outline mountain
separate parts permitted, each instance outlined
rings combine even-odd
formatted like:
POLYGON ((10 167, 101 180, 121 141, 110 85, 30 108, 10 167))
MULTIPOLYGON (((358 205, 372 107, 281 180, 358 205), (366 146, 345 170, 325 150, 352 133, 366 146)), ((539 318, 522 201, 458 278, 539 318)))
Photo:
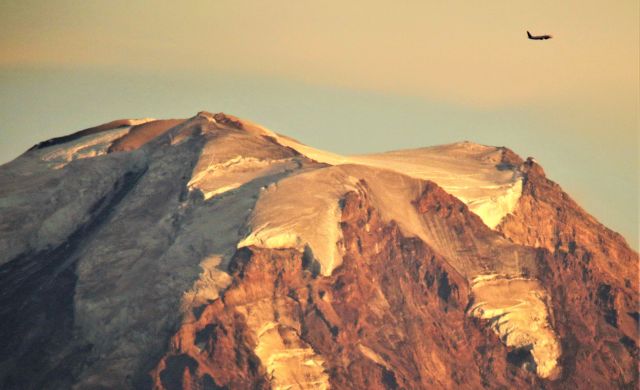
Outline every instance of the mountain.
POLYGON ((360 156, 343 156, 321 151, 231 115, 202 112, 189 119, 153 120, 120 120, 40 143, 0 169, 0 386, 4 389, 240 389, 255 388, 298 389, 538 388, 553 389, 638 388, 639 258, 620 235, 600 224, 548 178, 534 159, 524 160, 507 148, 464 143, 360 156))

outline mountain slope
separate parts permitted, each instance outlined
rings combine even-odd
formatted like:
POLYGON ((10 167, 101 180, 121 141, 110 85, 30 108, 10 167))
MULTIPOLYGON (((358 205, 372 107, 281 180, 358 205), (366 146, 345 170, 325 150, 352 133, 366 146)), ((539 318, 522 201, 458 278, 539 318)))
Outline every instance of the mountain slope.
POLYGON ((117 121, 36 145, 22 156, 0 168, 0 379, 3 388, 412 388, 597 387, 612 383, 619 388, 638 385, 638 257, 619 236, 598 223, 547 178, 536 162, 523 161, 508 149, 465 143, 363 156, 340 156, 312 148, 244 120, 227 115, 202 112, 186 120, 117 121))

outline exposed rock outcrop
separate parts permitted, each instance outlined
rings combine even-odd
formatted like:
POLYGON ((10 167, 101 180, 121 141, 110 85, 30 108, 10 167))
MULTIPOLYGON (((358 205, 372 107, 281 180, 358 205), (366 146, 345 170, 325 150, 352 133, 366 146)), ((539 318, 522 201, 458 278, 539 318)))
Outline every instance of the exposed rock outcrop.
POLYGON ((564 351, 563 360, 567 370, 561 383, 578 388, 635 387, 638 383, 638 365, 639 319, 638 312, 640 305, 638 271, 638 254, 632 250, 621 236, 602 225, 586 212, 555 183, 547 179, 541 166, 531 159, 524 162, 519 161, 524 177, 523 193, 515 212, 504 219, 496 229, 513 242, 546 249, 554 255, 542 264, 541 282, 551 291, 557 292, 550 296, 556 317, 556 325, 563 339, 564 351))
MULTIPOLYGON (((237 388, 242 385, 229 372, 237 373, 240 378, 253 378, 256 384, 268 383, 275 388, 358 388, 501 387, 515 384, 532 385, 539 381, 536 376, 508 363, 508 348, 502 344, 484 322, 468 317, 465 311, 471 295, 467 280, 421 240, 404 237, 395 223, 385 223, 369 203, 367 192, 348 192, 342 203, 341 229, 343 234, 344 264, 327 277, 314 274, 312 262, 304 253, 291 249, 242 248, 231 263, 233 282, 220 299, 197 309, 201 313, 195 323, 185 323, 172 340, 170 353, 162 359, 154 374, 156 388, 169 389, 176 385, 162 379, 168 362, 187 355, 177 372, 188 371, 183 377, 201 386, 213 381, 215 386, 237 388), (252 347, 253 369, 249 373, 244 359, 226 369, 217 366, 217 361, 231 362, 238 353, 238 348, 252 347), (229 344, 221 329, 231 332, 243 332, 243 337, 233 336, 234 343, 229 344), (229 318, 239 319, 240 325, 228 326, 229 318)), ((184 389, 187 380, 180 382, 184 389)))

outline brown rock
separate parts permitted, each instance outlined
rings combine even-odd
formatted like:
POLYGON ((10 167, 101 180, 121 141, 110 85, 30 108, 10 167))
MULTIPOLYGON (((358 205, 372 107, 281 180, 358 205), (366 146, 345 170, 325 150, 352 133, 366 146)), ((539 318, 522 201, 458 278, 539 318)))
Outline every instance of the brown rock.
POLYGON ((631 250, 623 238, 600 223, 587 213, 555 183, 545 177, 543 169, 530 158, 520 166, 525 176, 522 196, 515 212, 505 218, 496 230, 515 243, 542 248, 540 258, 543 269, 541 276, 543 283, 551 290, 557 329, 563 340, 565 373, 558 386, 582 388, 638 387, 638 310, 639 306, 638 275, 638 254, 631 250), (548 250, 552 256, 545 255, 548 250))

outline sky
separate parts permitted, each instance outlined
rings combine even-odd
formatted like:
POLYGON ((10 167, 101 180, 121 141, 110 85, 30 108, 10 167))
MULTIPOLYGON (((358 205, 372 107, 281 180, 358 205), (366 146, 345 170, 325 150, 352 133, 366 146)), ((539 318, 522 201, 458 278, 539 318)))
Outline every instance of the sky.
POLYGON ((118 118, 137 117, 189 117, 201 110, 228 112, 257 122, 316 147, 346 154, 373 152, 468 140, 480 143, 510 147, 522 156, 534 156, 544 167, 549 177, 557 182, 588 211, 611 228, 622 233, 634 248, 638 249, 640 93, 640 4, 637 0, 597 1, 408 1, 228 1, 132 1, 0 0, 0 163, 11 160, 36 142, 118 118), (535 34, 553 34, 549 41, 527 41, 526 29, 535 34))

